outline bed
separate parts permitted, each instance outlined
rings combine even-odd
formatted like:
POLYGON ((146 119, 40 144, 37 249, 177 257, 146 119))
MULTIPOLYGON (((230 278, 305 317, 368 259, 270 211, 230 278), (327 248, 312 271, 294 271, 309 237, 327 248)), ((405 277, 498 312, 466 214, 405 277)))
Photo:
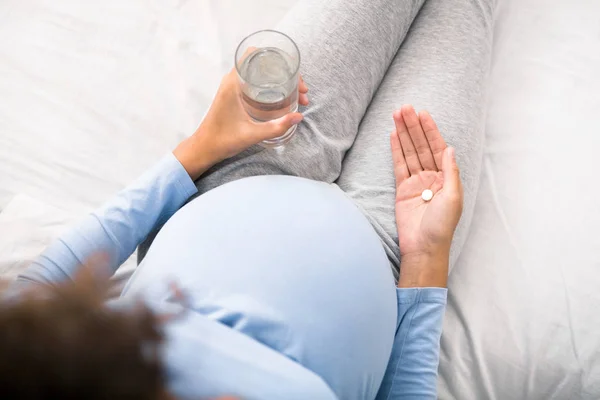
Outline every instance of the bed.
MULTIPOLYGON (((600 399, 600 190, 598 178, 600 139, 600 3, 596 0, 499 0, 488 105, 484 166, 470 235, 450 278, 449 303, 442 340, 439 385, 440 399, 476 400, 485 399, 600 399)), ((12 278, 70 223, 97 206, 127 184, 194 129, 208 107, 221 75, 230 68, 236 43, 248 32, 274 25, 297 0, 167 0, 155 1, 5 0, 0 3, 0 278, 12 278)), ((126 278, 136 263, 131 259, 119 272, 119 279, 126 278)))

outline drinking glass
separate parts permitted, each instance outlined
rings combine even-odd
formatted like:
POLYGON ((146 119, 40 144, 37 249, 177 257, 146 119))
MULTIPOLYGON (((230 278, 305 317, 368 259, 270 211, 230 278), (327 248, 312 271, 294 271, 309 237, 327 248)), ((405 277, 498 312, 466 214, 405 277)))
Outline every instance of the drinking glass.
MULTIPOLYGON (((241 89, 243 105, 250 117, 259 122, 263 122, 279 118, 287 114, 298 110, 298 78, 300 62, 300 53, 297 46, 290 37, 280 32, 272 30, 263 30, 254 33, 243 39, 236 50, 235 63, 241 89)), ((288 142, 293 136, 296 129, 295 125, 282 135, 273 139, 263 141, 261 145, 268 148, 273 148, 281 146, 288 142)))

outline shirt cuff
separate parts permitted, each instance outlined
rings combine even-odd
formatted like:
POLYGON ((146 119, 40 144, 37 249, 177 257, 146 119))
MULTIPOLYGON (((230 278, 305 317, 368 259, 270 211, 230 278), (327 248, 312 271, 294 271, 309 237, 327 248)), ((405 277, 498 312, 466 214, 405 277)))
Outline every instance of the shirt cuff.
POLYGON ((404 305, 416 303, 433 303, 446 305, 447 301, 447 288, 431 287, 426 287, 424 288, 397 288, 397 297, 399 305, 404 305))
POLYGON ((156 167, 157 170, 162 171, 168 171, 169 176, 176 184, 180 195, 186 199, 197 193, 197 188, 187 172, 183 166, 176 157, 171 153, 169 153, 163 157, 156 167))

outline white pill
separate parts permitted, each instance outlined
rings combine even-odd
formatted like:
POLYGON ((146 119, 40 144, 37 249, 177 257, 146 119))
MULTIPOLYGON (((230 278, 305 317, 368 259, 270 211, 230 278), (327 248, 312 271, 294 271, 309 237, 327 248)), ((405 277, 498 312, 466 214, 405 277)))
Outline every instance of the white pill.
POLYGON ((425 201, 430 201, 433 197, 433 192, 429 189, 427 189, 422 192, 422 199, 425 201))

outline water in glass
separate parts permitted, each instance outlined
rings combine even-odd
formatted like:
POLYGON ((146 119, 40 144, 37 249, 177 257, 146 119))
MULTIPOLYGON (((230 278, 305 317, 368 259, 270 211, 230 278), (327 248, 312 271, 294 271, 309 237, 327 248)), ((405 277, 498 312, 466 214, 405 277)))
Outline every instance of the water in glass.
POLYGON ((279 118, 291 112, 296 112, 298 108, 298 82, 295 78, 296 67, 295 62, 289 54, 282 50, 274 47, 267 47, 257 49, 248 55, 243 61, 239 69, 242 80, 242 96, 245 109, 252 118, 262 122, 279 118))

